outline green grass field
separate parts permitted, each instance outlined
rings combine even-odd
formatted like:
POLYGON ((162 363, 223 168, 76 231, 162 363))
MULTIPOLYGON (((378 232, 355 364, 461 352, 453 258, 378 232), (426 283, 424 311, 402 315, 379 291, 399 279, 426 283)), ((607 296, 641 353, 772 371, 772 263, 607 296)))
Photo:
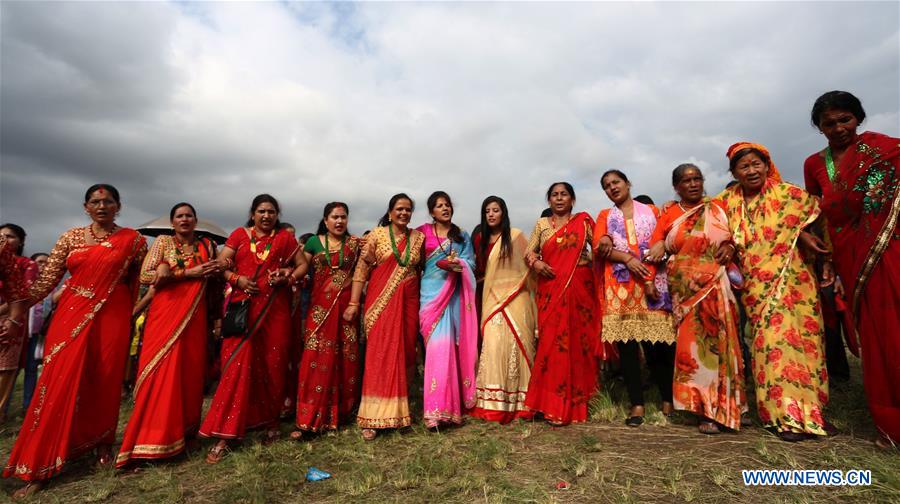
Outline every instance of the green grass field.
MULTIPOLYGON (((866 410, 857 364, 852 382, 833 389, 827 417, 842 431, 837 437, 788 445, 757 426, 732 434, 700 436, 692 419, 678 416, 671 422, 657 412, 648 398, 648 423, 638 429, 624 427, 623 387, 615 381, 592 400, 590 422, 556 429, 542 422, 524 422, 503 426, 472 420, 464 426, 433 433, 418 425, 404 431, 388 433, 369 443, 362 440, 355 425, 299 443, 286 438, 269 446, 260 445, 255 437, 248 438, 215 467, 203 463, 204 451, 189 454, 174 461, 143 466, 134 474, 95 469, 91 456, 73 464, 30 502, 255 502, 604 502, 900 502, 900 451, 883 451, 873 447, 874 428, 866 410), (874 484, 860 487, 744 487, 740 469, 871 469, 874 484), (309 483, 303 478, 310 465, 332 473, 332 479, 309 483), (557 489, 561 481, 568 484, 568 489, 557 489)), ((0 441, 4 458, 8 454, 21 419, 12 418, 4 424, 0 441)), ((10 478, 2 483, 3 498, 21 485, 10 478)), ((121 428, 125 426, 129 405, 123 405, 121 428)), ((11 412, 18 412, 21 395, 19 390, 11 412)), ((285 435, 291 430, 290 422, 282 425, 285 435)))

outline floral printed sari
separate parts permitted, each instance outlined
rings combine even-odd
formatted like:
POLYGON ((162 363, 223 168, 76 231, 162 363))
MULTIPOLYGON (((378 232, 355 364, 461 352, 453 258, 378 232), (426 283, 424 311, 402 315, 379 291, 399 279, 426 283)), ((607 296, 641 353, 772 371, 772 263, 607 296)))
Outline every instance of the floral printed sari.
POLYGON ((797 244, 801 230, 816 220, 820 212, 816 198, 798 187, 769 178, 759 194, 746 202, 740 184, 725 190, 716 198, 723 203, 738 251, 745 280, 745 292, 742 298, 750 321, 758 413, 764 425, 779 431, 825 435, 822 411, 828 400, 828 383, 823 351, 823 326, 815 279, 811 266, 803 261, 797 244))
POLYGON ((536 299, 538 316, 539 341, 525 403, 528 408, 543 413, 545 418, 554 423, 564 424, 587 421, 588 402, 598 387, 597 363, 600 347, 600 323, 596 299, 594 273, 591 264, 582 264, 586 248, 591 239, 592 218, 583 212, 572 217, 568 223, 552 232, 546 218, 541 219, 536 226, 529 245, 529 252, 539 245, 542 260, 555 270, 555 278, 541 277, 538 282, 536 299))
POLYGON ((313 278, 313 286, 310 302, 310 309, 304 329, 304 350, 299 368, 296 408, 296 427, 301 430, 316 432, 324 430, 334 430, 349 418, 359 399, 360 366, 359 357, 358 324, 356 320, 347 323, 342 317, 350 302, 352 275, 359 249, 359 239, 350 236, 343 245, 343 253, 333 252, 326 254, 325 246, 319 237, 312 237, 306 242, 305 251, 314 255, 311 262, 313 278))
POLYGON ((739 430, 741 413, 747 409, 743 380, 743 365, 737 325, 738 314, 725 267, 716 261, 714 255, 720 245, 730 240, 731 234, 725 213, 720 207, 707 200, 686 212, 677 205, 672 205, 660 219, 660 225, 666 227, 665 247, 671 254, 667 264, 667 275, 673 306, 673 316, 677 331, 675 370, 673 382, 673 403, 676 409, 687 410, 734 430, 739 430), (674 218, 670 226, 664 225, 674 218))

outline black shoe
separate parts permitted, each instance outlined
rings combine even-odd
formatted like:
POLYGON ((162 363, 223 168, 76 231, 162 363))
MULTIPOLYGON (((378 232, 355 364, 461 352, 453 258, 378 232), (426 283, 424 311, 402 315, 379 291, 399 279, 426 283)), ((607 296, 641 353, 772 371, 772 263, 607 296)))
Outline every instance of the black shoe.
POLYGON ((801 433, 797 433, 789 431, 783 431, 778 433, 779 438, 783 441, 788 442, 797 442, 802 441, 806 439, 806 435, 801 433))
POLYGON ((630 427, 638 427, 644 423, 644 416, 631 416, 625 420, 625 424, 630 427))

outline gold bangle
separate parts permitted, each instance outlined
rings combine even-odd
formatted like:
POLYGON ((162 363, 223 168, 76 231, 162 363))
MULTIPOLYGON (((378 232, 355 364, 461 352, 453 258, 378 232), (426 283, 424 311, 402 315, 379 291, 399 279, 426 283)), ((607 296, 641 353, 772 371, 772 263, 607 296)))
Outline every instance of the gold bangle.
POLYGON ((349 301, 348 306, 352 307, 355 306, 357 307, 360 306, 360 303, 358 302, 350 302, 349 301))

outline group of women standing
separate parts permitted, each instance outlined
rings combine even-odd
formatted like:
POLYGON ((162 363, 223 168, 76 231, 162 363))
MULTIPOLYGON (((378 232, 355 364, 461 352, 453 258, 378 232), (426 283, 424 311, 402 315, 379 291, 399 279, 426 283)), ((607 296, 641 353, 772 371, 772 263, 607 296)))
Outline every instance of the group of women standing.
POLYGON ((828 140, 828 147, 806 160, 810 192, 782 181, 766 147, 742 141, 726 151, 735 184, 714 198, 705 197, 703 173, 693 164, 678 165, 671 175, 678 200, 659 208, 634 200, 627 174, 615 169, 601 175, 602 187, 613 205, 594 218, 575 209, 575 190, 568 182, 553 183, 547 191, 548 215, 538 219, 530 238, 511 226, 505 200, 495 196, 485 198, 474 238, 453 223, 453 200, 441 190, 430 195, 427 206, 432 222, 411 230, 414 201, 403 192, 392 197, 380 225, 363 239, 348 232, 349 206, 339 202, 326 204, 318 231, 301 247, 279 221, 279 202, 264 193, 253 200, 247 225, 232 232, 221 251, 196 233, 197 213, 189 203, 175 204, 170 215, 175 234, 158 238, 149 251, 138 232, 114 224, 121 203, 117 189, 103 183, 87 189, 84 206, 92 224, 65 232, 27 296, 6 247, 0 242, 0 271, 11 314, 0 327, 3 343, 15 335, 25 299, 42 300, 67 272, 71 273, 47 336, 44 369, 4 473, 30 482, 16 496, 31 494, 80 454, 96 448, 99 463, 123 467, 135 460, 171 457, 203 437, 216 438, 205 459, 213 465, 250 429, 264 429, 264 441, 275 440, 286 399, 295 405, 295 439, 343 425, 355 416, 364 439, 373 440, 380 430, 408 427, 419 334, 424 347, 423 418, 429 429, 462 422, 465 414, 501 423, 540 415, 553 426, 587 421, 589 400, 597 390, 600 361, 619 362, 631 407, 626 425, 643 424, 644 406, 641 359, 648 364, 666 415, 677 409, 697 414, 703 434, 740 429, 748 408, 743 366, 752 366, 758 415, 763 425, 790 442, 830 431, 822 413, 828 398, 818 286, 840 280, 850 299, 863 352, 865 384, 873 417, 884 441, 900 441, 900 399, 892 386, 900 377, 897 276, 900 144, 897 139, 855 130, 866 114, 850 93, 831 92, 817 100, 811 119, 828 140), (132 306, 149 306, 134 396, 136 402, 117 458, 112 457, 132 306), (204 418, 201 413, 207 333, 223 333, 220 381, 204 418), (310 274, 313 291, 303 328, 292 328, 292 292, 310 274), (752 362, 743 362, 736 290, 747 312, 752 362), (302 331, 302 356, 291 372, 289 350, 293 331, 302 331), (136 304, 138 283, 150 286, 147 296, 136 304), (818 278, 810 264, 817 256, 824 265, 818 278))

